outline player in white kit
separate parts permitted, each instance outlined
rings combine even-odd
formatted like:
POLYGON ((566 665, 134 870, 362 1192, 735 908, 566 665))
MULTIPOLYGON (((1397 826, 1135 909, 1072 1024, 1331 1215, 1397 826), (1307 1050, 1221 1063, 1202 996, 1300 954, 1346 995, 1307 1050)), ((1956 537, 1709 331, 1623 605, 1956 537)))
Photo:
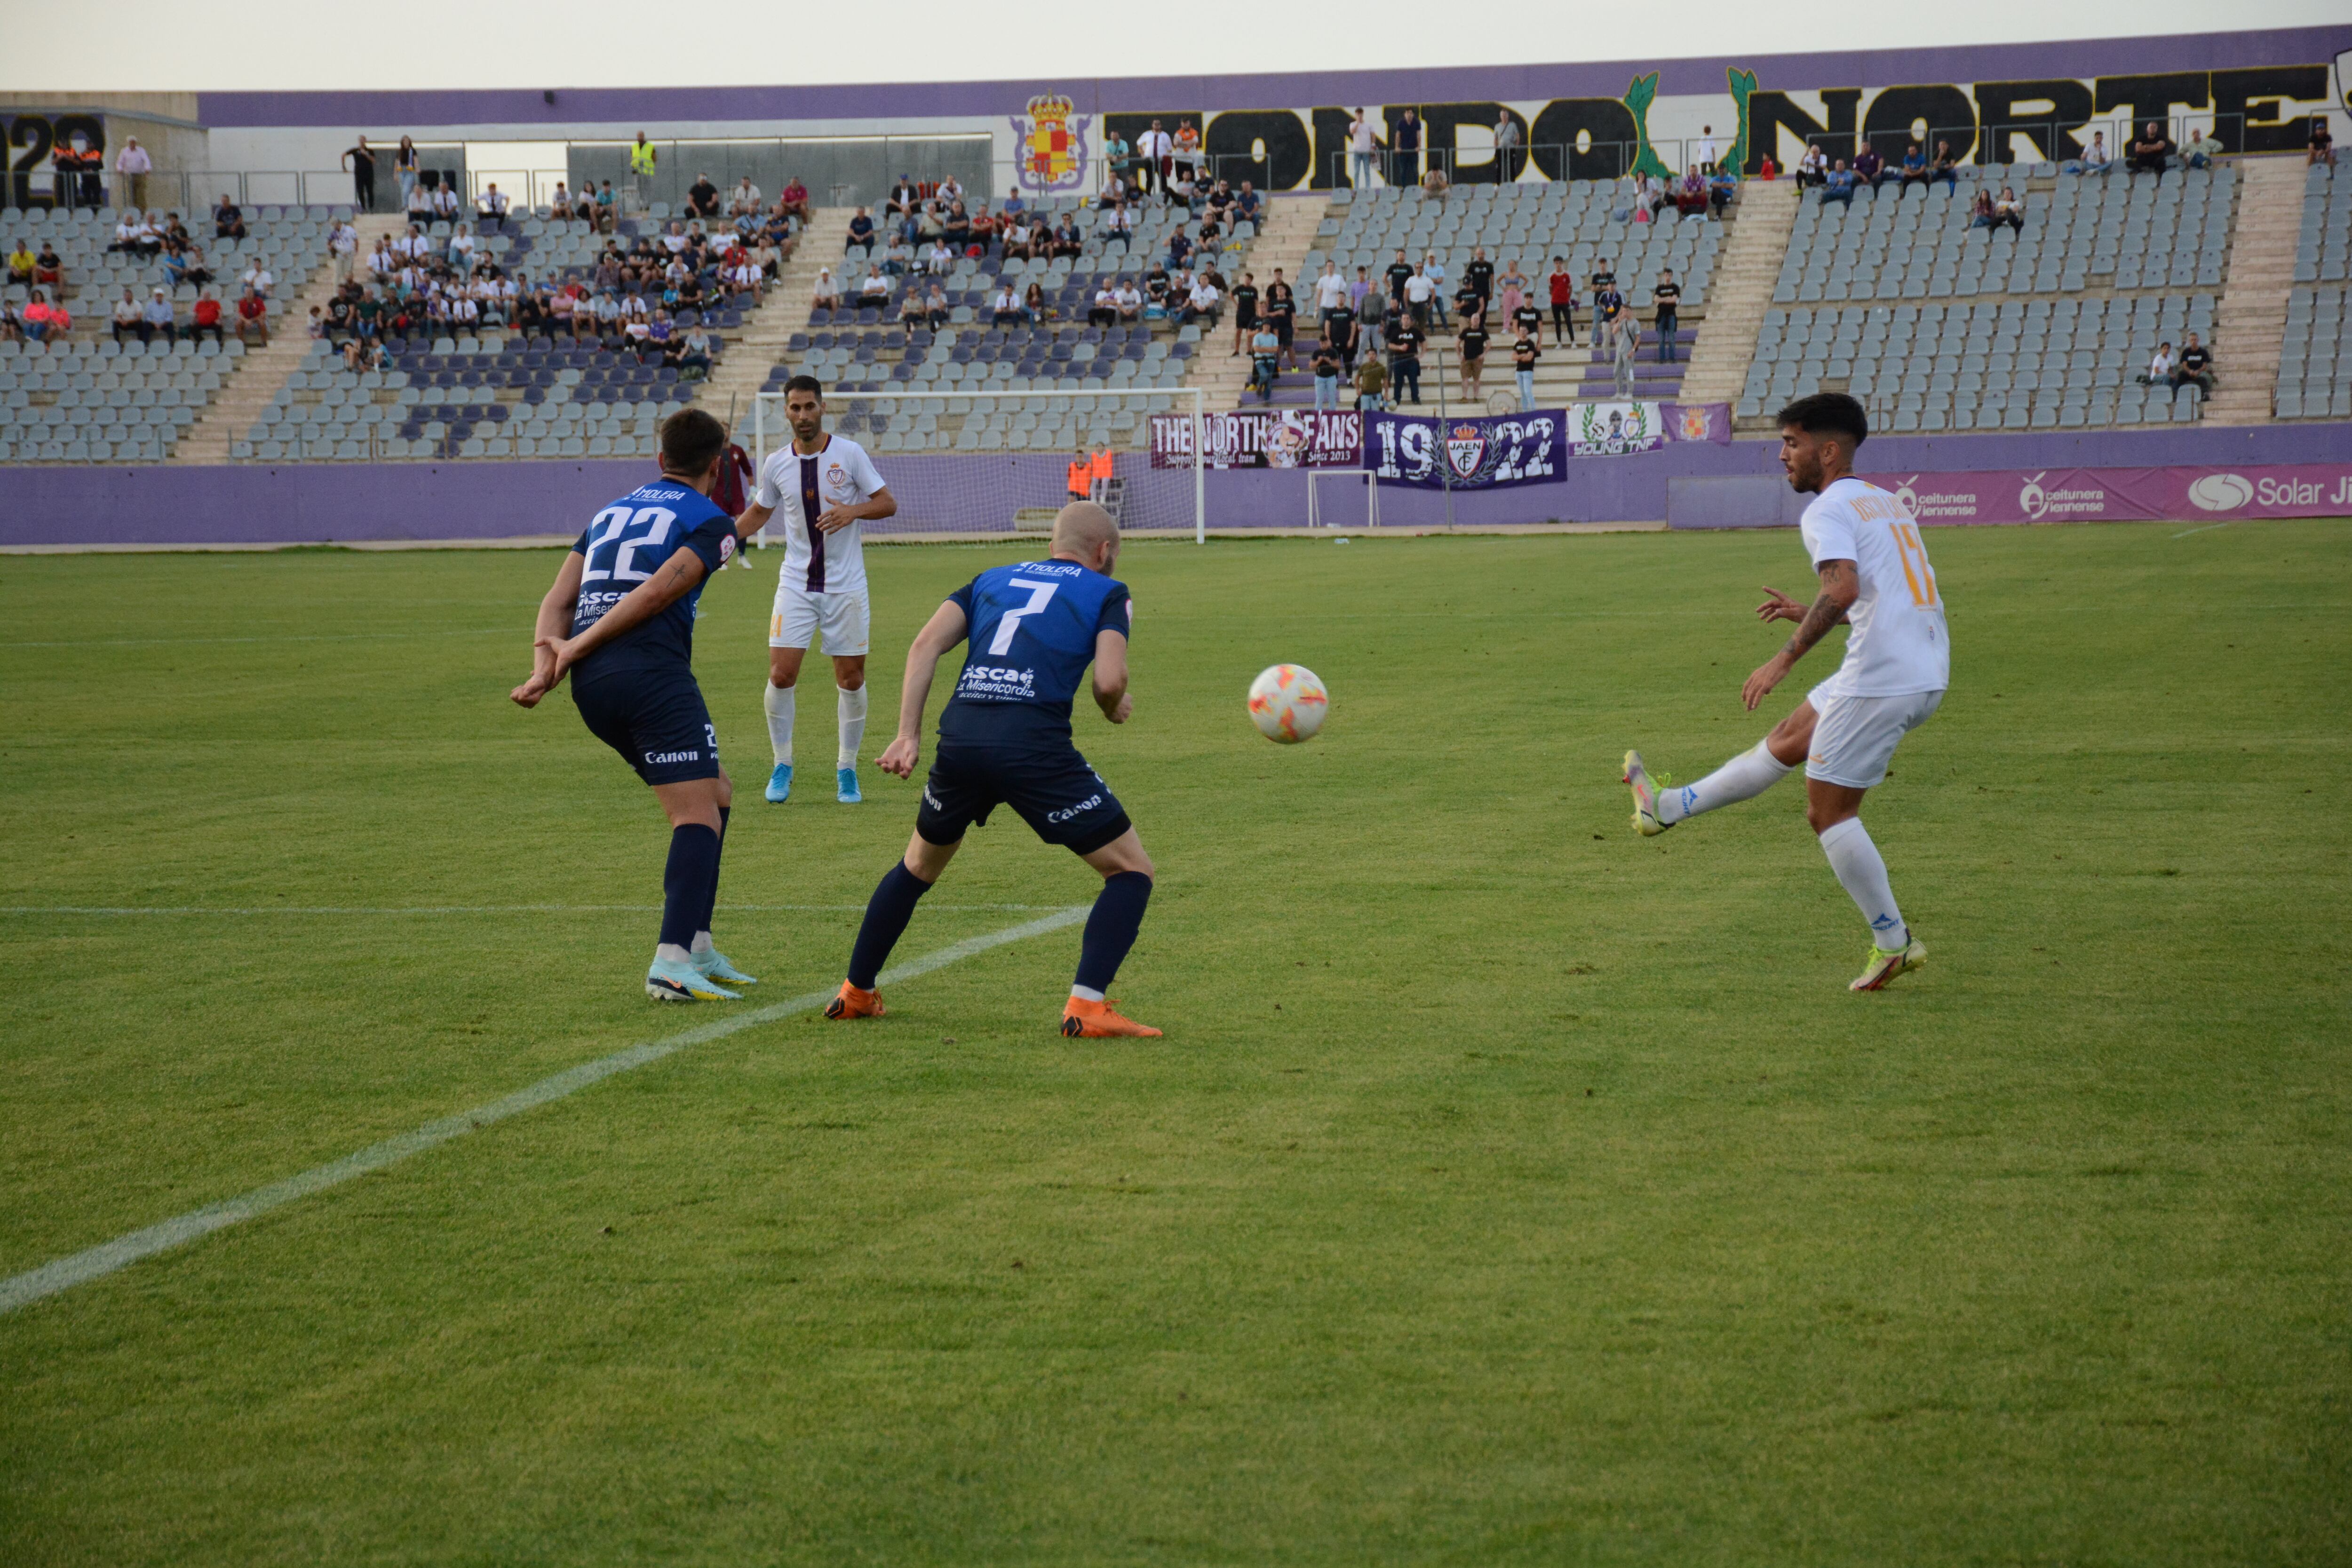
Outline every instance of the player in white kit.
POLYGON ((747 540, 781 510, 785 516, 785 554, 770 623, 770 675, 763 698, 774 765, 763 796, 772 804, 789 799, 793 773, 796 684, 804 656, 819 634, 835 671, 838 721, 837 800, 847 805, 862 800, 856 766, 869 703, 864 681, 870 617, 858 523, 894 516, 898 505, 865 450, 856 441, 824 432, 823 386, 812 376, 795 375, 785 384, 784 414, 793 439, 763 462, 752 499, 737 525, 747 540))
POLYGON ((1817 494, 1801 517, 1801 534, 1821 581, 1821 592, 1809 609, 1769 587, 1759 618, 1800 623, 1786 646, 1746 681, 1742 700, 1752 711, 1829 628, 1844 620, 1851 627, 1842 665, 1758 745, 1691 785, 1659 787, 1648 776, 1638 751, 1626 752, 1623 780, 1633 787, 1636 831, 1651 837, 1692 816, 1759 795, 1801 761, 1806 763, 1809 820, 1840 882, 1854 900, 1873 931, 1872 955, 1852 990, 1873 991, 1923 963, 1927 952, 1900 917, 1883 859, 1858 816, 1864 794, 1883 781, 1899 740, 1936 712, 1948 682, 1948 642, 1943 602, 1914 517, 1896 496, 1852 476, 1854 453, 1868 433, 1863 408, 1849 395, 1823 393, 1799 399, 1780 412, 1781 459, 1793 489, 1817 494))

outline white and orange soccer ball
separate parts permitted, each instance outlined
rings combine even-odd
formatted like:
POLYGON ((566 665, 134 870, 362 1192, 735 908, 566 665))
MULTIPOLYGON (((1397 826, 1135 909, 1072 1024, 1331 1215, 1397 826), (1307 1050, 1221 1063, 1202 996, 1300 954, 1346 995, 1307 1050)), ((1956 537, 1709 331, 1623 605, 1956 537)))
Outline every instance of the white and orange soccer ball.
POLYGON ((1328 697, 1323 683, 1311 670, 1296 664, 1279 664, 1265 669, 1251 684, 1248 701, 1249 713, 1259 731, 1276 743, 1291 744, 1311 739, 1320 729, 1328 713, 1328 697))

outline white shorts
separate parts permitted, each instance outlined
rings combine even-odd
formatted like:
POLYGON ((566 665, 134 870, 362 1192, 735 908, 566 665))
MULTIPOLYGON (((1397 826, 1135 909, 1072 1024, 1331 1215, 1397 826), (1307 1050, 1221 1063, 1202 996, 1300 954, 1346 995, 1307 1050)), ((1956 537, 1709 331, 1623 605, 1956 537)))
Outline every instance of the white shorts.
POLYGON ((1818 715, 1805 769, 1807 777, 1854 789, 1872 789, 1884 782, 1888 765, 1902 737, 1935 713, 1944 694, 1942 690, 1887 696, 1823 696, 1818 689, 1807 699, 1818 715))
POLYGON ((824 652, 830 657, 865 656, 868 652, 869 621, 868 601, 863 593, 811 593, 780 583, 773 603, 769 646, 773 648, 808 649, 821 630, 824 652))

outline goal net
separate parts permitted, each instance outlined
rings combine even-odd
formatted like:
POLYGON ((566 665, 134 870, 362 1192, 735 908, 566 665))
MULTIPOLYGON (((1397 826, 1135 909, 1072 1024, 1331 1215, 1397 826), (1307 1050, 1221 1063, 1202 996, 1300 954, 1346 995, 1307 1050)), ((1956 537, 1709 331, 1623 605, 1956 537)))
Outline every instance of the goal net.
MULTIPOLYGON (((1085 464, 1084 494, 1106 505, 1125 532, 1187 533, 1205 540, 1205 487, 1198 438, 1181 458, 1155 457, 1148 437, 1152 416, 1190 416, 1200 429, 1202 388, 1153 389, 959 392, 951 395, 933 393, 835 392, 826 398, 826 427, 866 447, 899 506, 894 518, 861 525, 868 538, 1045 534, 1058 510, 1079 493, 1074 465, 1085 464)), ((748 430, 756 463, 791 442, 782 392, 762 391, 755 398, 748 430)))

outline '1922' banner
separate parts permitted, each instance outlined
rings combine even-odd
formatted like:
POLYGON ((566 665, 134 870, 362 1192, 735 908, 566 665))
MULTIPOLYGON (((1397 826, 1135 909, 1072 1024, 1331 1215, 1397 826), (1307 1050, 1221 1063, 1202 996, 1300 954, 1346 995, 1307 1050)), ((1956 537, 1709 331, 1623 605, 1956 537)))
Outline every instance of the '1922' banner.
POLYGON ((1430 489, 1474 489, 1562 481, 1563 415, 1551 410, 1513 415, 1439 419, 1383 414, 1365 416, 1363 465, 1383 481, 1430 489))

